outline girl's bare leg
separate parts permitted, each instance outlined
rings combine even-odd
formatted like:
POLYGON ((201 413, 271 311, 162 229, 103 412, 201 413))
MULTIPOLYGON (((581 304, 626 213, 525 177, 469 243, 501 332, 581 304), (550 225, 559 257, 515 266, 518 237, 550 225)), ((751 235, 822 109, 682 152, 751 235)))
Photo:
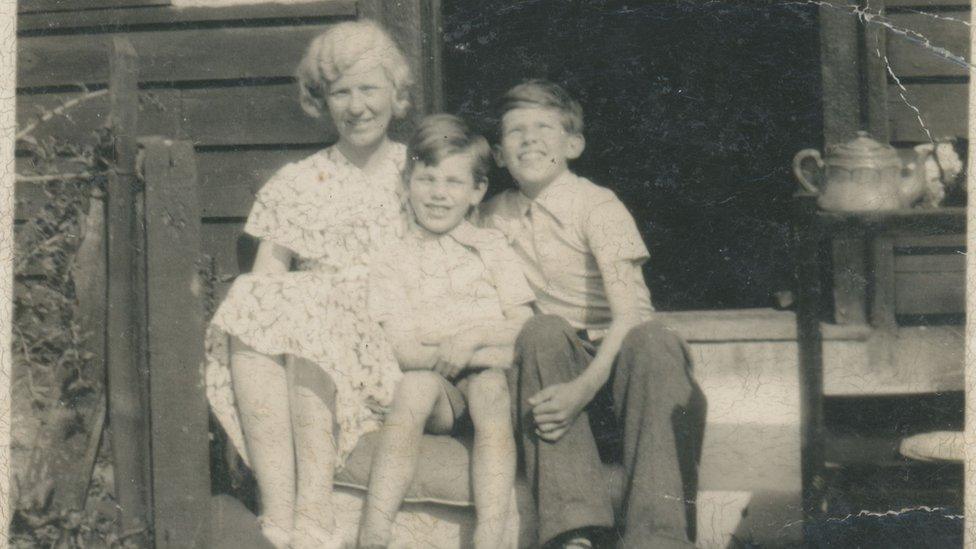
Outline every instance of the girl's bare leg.
POLYGON ((498 370, 487 370, 472 376, 467 386, 468 405, 475 433, 472 461, 472 474, 477 523, 474 539, 475 549, 499 548, 510 535, 505 531, 510 511, 511 494, 515 483, 516 451, 511 418, 509 394, 504 374, 498 370))
POLYGON ((335 386, 331 378, 314 363, 297 357, 288 357, 292 431, 294 436, 297 492, 295 507, 293 548, 327 548, 338 545, 332 501, 333 478, 336 461, 336 446, 334 440, 334 423, 333 408, 335 401, 335 386))
POLYGON ((282 360, 256 352, 236 338, 231 339, 231 370, 234 391, 238 407, 248 455, 259 489, 262 509, 263 531, 276 547, 286 547, 293 523, 295 479, 294 458, 286 372, 282 360))
POLYGON ((428 371, 407 371, 397 388, 392 410, 386 418, 372 463, 367 498, 359 534, 359 547, 386 547, 390 542, 394 520, 416 471, 421 439, 426 426, 428 431, 436 433, 449 433, 453 426, 453 411, 441 385, 438 374, 428 371))

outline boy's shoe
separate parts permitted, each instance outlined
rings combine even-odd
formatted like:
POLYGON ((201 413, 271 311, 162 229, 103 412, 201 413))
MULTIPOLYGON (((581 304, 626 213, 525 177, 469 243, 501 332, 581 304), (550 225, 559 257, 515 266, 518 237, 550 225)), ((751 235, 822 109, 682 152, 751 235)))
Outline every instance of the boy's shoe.
POLYGON ((562 549, 593 549, 594 545, 588 538, 582 537, 576 537, 567 541, 562 544, 562 549))

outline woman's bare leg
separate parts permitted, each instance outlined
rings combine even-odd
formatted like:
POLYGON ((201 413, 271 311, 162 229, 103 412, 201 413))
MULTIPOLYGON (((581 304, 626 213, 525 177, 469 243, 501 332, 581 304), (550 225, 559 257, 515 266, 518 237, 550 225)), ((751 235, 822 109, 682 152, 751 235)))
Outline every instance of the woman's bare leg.
POLYGON ((416 471, 421 439, 426 426, 428 431, 436 433, 449 433, 453 426, 453 412, 436 373, 425 371, 407 371, 398 386, 391 411, 385 421, 371 467, 367 499, 364 509, 364 516, 360 524, 359 547, 386 547, 390 541, 394 520, 416 471))
POLYGON ((515 483, 516 451, 511 418, 509 393, 504 374, 499 370, 487 370, 472 376, 466 388, 469 409, 474 427, 474 444, 472 460, 472 474, 477 523, 474 539, 475 549, 499 548, 509 536, 505 530, 510 510, 511 494, 515 483))
POLYGON ((293 538, 293 548, 324 548, 334 545, 335 520, 331 497, 336 456, 333 409, 335 401, 335 386, 331 378, 316 364, 301 358, 289 357, 287 361, 289 368, 291 419, 295 448, 297 493, 295 507, 295 528, 293 538))
POLYGON ((284 536, 291 531, 294 510, 295 478, 293 442, 288 397, 287 373, 281 360, 257 352, 233 337, 231 347, 231 369, 233 386, 250 463, 258 485, 266 534, 276 547, 287 547, 288 539, 284 536))

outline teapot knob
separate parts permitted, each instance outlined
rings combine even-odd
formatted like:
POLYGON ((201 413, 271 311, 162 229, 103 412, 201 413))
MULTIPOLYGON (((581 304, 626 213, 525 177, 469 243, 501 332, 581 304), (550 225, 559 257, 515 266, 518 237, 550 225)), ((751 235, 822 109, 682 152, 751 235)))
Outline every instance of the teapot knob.
POLYGON ((798 181, 805 191, 812 194, 819 194, 820 192, 816 185, 809 179, 803 169, 802 165, 804 161, 811 158, 816 162, 818 169, 823 170, 825 165, 819 151, 815 149, 805 149, 798 152, 793 159, 793 171, 798 181))

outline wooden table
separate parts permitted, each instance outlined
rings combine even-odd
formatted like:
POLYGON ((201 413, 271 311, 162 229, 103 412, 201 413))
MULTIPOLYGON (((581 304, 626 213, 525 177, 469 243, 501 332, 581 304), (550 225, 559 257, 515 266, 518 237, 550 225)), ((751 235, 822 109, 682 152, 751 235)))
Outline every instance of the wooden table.
MULTIPOLYGON (((797 292, 797 327, 801 388, 801 469, 805 525, 811 526, 824 514, 826 434, 823 407, 825 387, 822 321, 830 315, 825 306, 824 275, 820 254, 824 242, 838 238, 864 238, 869 249, 876 243, 886 238, 901 236, 928 236, 966 233, 965 208, 950 208, 930 210, 903 210, 857 213, 825 212, 816 207, 816 196, 803 194, 796 197, 793 211, 797 292)), ((883 280, 872 285, 869 305, 872 331, 884 338, 886 334, 898 334, 893 310, 886 309, 885 303, 892 300, 890 285, 883 280)), ((869 271, 882 273, 891 266, 878 263, 877 255, 873 255, 869 271)), ((897 393, 914 392, 907 386, 892 388, 897 393)), ((959 386, 961 390, 962 370, 959 366, 959 386)), ((945 388, 955 387, 951 380, 945 388)), ((881 393, 890 393, 882 385, 881 393)), ((830 385, 837 386, 832 379, 830 385)))

